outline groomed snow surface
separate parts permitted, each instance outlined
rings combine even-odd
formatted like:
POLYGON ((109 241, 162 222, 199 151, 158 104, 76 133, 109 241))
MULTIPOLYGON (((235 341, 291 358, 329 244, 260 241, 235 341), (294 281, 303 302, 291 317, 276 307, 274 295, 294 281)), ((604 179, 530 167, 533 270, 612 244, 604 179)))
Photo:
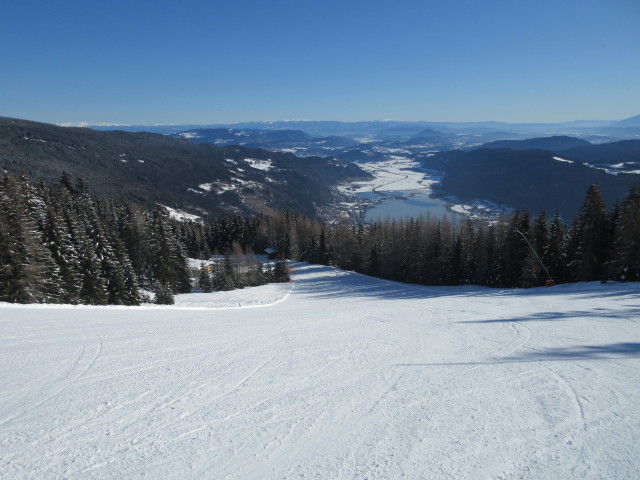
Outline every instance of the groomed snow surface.
POLYGON ((639 478, 640 472, 640 284, 584 284, 506 291, 475 287, 431 288, 395 284, 321 266, 295 264, 294 282, 233 292, 179 296, 174 307, 61 307, 0 305, 0 478, 65 478, 350 479, 426 478, 569 479, 639 478))

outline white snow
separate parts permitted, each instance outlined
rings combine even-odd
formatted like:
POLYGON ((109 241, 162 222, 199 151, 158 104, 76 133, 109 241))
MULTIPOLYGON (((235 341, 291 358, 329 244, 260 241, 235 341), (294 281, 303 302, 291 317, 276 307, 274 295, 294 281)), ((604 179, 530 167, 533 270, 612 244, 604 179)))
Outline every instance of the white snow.
POLYGON ((361 192, 377 191, 382 192, 424 189, 436 181, 425 175, 425 172, 419 171, 420 163, 414 159, 398 156, 392 156, 384 161, 358 163, 357 165, 374 176, 373 180, 352 183, 339 187, 342 191, 361 192))
POLYGON ((640 284, 583 284, 510 291, 473 287, 424 288, 382 281, 326 267, 295 264, 294 282, 222 293, 179 295, 173 307, 68 307, 0 305, 0 452, 2 477, 14 479, 41 478, 200 478, 239 479, 326 478, 338 479, 411 478, 577 479, 636 478, 639 470, 640 410, 640 284))
POLYGON ((454 212, 464 214, 469 214, 471 207, 467 205, 461 205, 455 204, 450 207, 450 209, 454 212))
MULTIPOLYGON (((610 168, 615 170, 606 169, 604 170, 608 173, 613 174, 617 174, 616 169, 622 169, 629 166, 634 164, 638 164, 640 162, 628 162, 624 163, 620 163, 616 164, 610 166, 610 168)), ((623 171, 618 172, 620 173, 633 174, 640 174, 640 170, 625 170, 623 171)))
POLYGON ((174 209, 164 205, 160 205, 168 211, 170 216, 176 220, 187 221, 191 221, 196 222, 201 220, 201 217, 196 215, 190 214, 179 209, 174 209))
POLYGON ((574 163, 574 161, 566 159, 564 159, 560 157, 553 156, 553 159, 557 161, 568 163, 574 163))
POLYGON ((200 134, 199 136, 196 132, 185 132, 178 134, 182 137, 186 139, 196 138, 200 138, 200 134))
MULTIPOLYGON (((598 164, 584 164, 588 167, 603 171, 608 174, 612 175, 625 174, 640 174, 640 170, 621 170, 625 165, 625 163, 620 163, 606 166, 602 166, 598 164)), ((627 166, 638 162, 626 162, 627 166)))
POLYGON ((245 158, 244 161, 251 167, 255 169, 266 171, 270 171, 272 167, 272 163, 271 159, 259 159, 245 158))
POLYGON ((217 183, 216 186, 216 194, 220 195, 221 194, 227 191, 232 191, 237 189, 238 188, 236 185, 221 183, 217 183))
POLYGON ((375 146, 373 148, 374 151, 382 153, 395 153, 410 154, 411 152, 410 150, 399 148, 391 148, 375 146))

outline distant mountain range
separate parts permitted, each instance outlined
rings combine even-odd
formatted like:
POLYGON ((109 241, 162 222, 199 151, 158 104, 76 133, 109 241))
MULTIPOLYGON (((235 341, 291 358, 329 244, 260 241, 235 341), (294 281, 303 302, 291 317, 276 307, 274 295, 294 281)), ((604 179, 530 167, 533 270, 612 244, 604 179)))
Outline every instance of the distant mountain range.
POLYGON ((376 121, 354 122, 295 120, 285 121, 249 122, 230 124, 190 125, 92 126, 98 130, 142 131, 166 134, 177 134, 191 130, 200 129, 267 130, 299 130, 315 137, 339 136, 360 139, 410 138, 419 136, 425 129, 432 129, 441 132, 462 135, 491 135, 499 131, 501 136, 488 139, 480 139, 480 143, 500 139, 512 139, 560 135, 604 137, 608 140, 640 138, 640 116, 635 116, 630 118, 618 121, 585 120, 555 123, 512 123, 488 121, 484 122, 440 122, 418 121, 376 121))
POLYGON ((621 127, 640 127, 640 115, 637 115, 620 121, 616 123, 616 126, 621 127))
POLYGON ((158 134, 115 131, 106 132, 82 128, 70 128, 10 118, 0 117, 0 169, 6 173, 25 174, 36 180, 56 182, 64 171, 73 176, 82 176, 97 194, 148 204, 160 203, 167 206, 200 213, 231 212, 255 213, 286 209, 313 216, 317 215, 333 196, 332 185, 354 178, 367 178, 371 176, 354 164, 330 158, 309 157, 302 159, 288 153, 280 153, 237 146, 220 147, 210 144, 199 144, 158 134))
POLYGON ((289 152, 304 156, 327 156, 334 155, 336 150, 358 146, 358 142, 350 138, 337 136, 315 137, 299 130, 258 130, 250 129, 244 130, 220 128, 214 129, 194 129, 183 132, 167 135, 172 138, 184 138, 196 143, 212 143, 219 146, 240 145, 249 148, 262 148, 270 150, 289 152))

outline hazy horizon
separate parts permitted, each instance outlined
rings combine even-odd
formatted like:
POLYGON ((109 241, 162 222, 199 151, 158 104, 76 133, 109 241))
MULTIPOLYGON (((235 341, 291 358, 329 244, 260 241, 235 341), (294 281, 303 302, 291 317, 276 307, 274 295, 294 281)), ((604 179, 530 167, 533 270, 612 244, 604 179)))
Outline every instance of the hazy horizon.
MULTIPOLYGON (((494 123, 514 125, 525 124, 558 124, 578 122, 616 122, 637 116, 636 114, 629 117, 614 119, 576 119, 556 122, 552 121, 528 122, 530 121, 516 122, 512 122, 490 119, 483 120, 457 121, 425 120, 426 119, 414 120, 392 119, 365 119, 349 121, 330 119, 293 119, 243 120, 235 122, 212 122, 198 123, 192 122, 178 123, 174 122, 170 123, 137 124, 131 123, 103 123, 81 122, 68 122, 56 123, 55 125, 66 127, 121 127, 154 126, 158 127, 165 126, 196 125, 202 126, 213 125, 229 125, 242 124, 261 123, 312 122, 329 122, 352 123, 378 122, 401 123, 458 123, 463 124, 468 123, 472 124, 477 123, 494 123)), ((38 121, 33 119, 24 119, 27 120, 38 121)))

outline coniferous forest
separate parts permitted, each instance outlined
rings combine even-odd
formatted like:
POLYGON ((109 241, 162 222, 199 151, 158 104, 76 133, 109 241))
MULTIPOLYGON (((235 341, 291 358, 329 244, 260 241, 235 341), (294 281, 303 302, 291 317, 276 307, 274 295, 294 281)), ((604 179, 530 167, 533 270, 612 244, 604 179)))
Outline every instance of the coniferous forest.
POLYGON ((347 221, 329 224, 286 211, 272 216, 219 216, 204 223, 177 221, 161 205, 150 211, 140 205, 93 198, 85 181, 63 175, 56 187, 32 182, 25 178, 6 175, 0 181, 0 301, 31 303, 107 304, 136 305, 145 300, 144 290, 154 290, 156 303, 173 303, 173 294, 191 292, 193 281, 187 258, 208 259, 212 254, 233 255, 235 265, 228 256, 217 270, 201 269, 195 283, 204 291, 225 290, 274 281, 288 281, 288 274, 281 261, 266 272, 253 255, 272 247, 280 258, 328 265, 386 279, 428 285, 480 285, 504 288, 542 286, 550 276, 556 283, 584 281, 640 281, 640 183, 632 187, 624 203, 607 208, 597 185, 590 186, 577 218, 568 226, 557 212, 549 218, 544 212, 533 218, 524 210, 495 222, 422 217, 415 219, 358 224, 347 221))

